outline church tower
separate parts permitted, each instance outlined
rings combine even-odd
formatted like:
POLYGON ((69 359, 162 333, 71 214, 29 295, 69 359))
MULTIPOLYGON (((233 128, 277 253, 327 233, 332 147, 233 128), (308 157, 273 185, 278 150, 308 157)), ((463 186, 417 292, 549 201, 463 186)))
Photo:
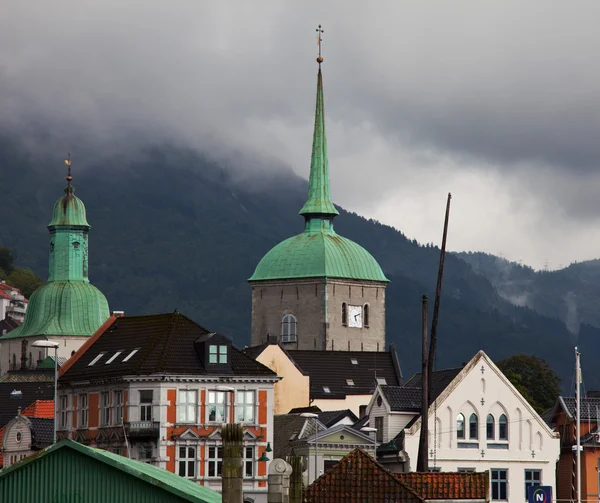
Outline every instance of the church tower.
POLYGON ((308 197, 299 213, 304 217, 304 231, 278 244, 261 259, 249 281, 252 287, 252 346, 276 339, 289 349, 320 350, 385 351, 385 291, 388 280, 372 255, 356 243, 337 234, 334 229, 334 218, 340 214, 331 201, 323 93, 323 84, 319 38, 319 48, 316 105, 308 197))
POLYGON ((49 273, 47 283, 39 288, 31 295, 23 324, 0 338, 1 357, 0 364, 2 372, 10 368, 34 368, 37 362, 46 356, 36 348, 27 347, 32 341, 43 339, 60 341, 59 355, 67 358, 83 344, 110 316, 108 303, 104 295, 90 283, 88 276, 88 234, 91 226, 87 223, 85 206, 82 201, 74 195, 69 158, 66 162, 69 168, 64 196, 58 199, 54 205, 52 218, 48 226, 49 234, 49 273))

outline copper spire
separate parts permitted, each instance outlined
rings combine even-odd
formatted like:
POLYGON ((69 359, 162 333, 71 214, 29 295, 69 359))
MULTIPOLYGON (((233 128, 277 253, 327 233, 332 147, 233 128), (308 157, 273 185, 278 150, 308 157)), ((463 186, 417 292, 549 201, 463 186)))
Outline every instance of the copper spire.
POLYGON ((67 176, 66 179, 68 183, 68 185, 70 185, 72 180, 71 171, 71 155, 69 151, 68 154, 68 158, 69 159, 65 160, 65 164, 68 168, 67 176))

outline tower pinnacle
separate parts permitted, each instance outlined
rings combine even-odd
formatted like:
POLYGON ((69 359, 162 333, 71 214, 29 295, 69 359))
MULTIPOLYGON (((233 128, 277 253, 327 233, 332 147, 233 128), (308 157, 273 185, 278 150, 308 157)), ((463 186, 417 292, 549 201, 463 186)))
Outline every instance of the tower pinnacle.
POLYGON ((328 161, 323 92, 321 65, 323 59, 321 55, 322 30, 320 24, 317 30, 318 35, 319 55, 317 61, 319 65, 317 83, 316 107, 310 172, 309 179, 308 199, 299 213, 304 216, 307 220, 313 217, 332 218, 339 214, 332 202, 330 197, 328 161))

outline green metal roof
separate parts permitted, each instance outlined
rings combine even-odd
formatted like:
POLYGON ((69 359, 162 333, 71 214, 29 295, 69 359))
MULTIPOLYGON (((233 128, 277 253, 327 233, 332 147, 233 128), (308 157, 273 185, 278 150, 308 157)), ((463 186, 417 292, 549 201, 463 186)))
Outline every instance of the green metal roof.
POLYGON ((388 282, 381 268, 372 255, 358 244, 337 234, 333 229, 333 225, 328 220, 312 219, 307 222, 305 231, 299 235, 289 238, 272 248, 261 260, 249 281, 318 277, 337 278, 388 282))
POLYGON ((193 503, 220 503, 222 499, 221 494, 168 471, 103 450, 89 447, 70 440, 64 440, 0 471, 0 501, 37 501, 102 502, 115 501, 131 503, 136 502, 147 502, 151 494, 153 501, 185 501, 193 503), (132 490, 131 483, 119 483, 106 473, 86 463, 80 456, 90 458, 145 483, 154 486, 150 492, 132 490), (107 492, 99 495, 98 481, 107 492), (116 493, 118 499, 108 499, 109 493, 114 498, 116 493), (164 492, 170 493, 174 497, 168 498, 164 492), (18 479, 11 483, 11 477, 18 479))
POLYGON ((90 283, 88 277, 88 232, 90 227, 86 219, 85 208, 81 200, 74 196, 69 174, 65 195, 55 203, 51 222, 48 226, 50 234, 49 271, 48 282, 39 288, 31 295, 23 324, 1 337, 0 340, 32 336, 91 336, 110 316, 108 303, 103 293, 90 283))
POLYGON ((323 92, 321 67, 319 66, 317 84, 317 90, 315 119, 309 183, 308 197, 307 201, 299 213, 304 216, 317 215, 324 215, 335 216, 339 214, 332 202, 330 196, 328 161, 323 92))
POLYGON ((49 226, 62 226, 66 225, 79 226, 84 226, 90 228, 90 226, 86 219, 86 212, 85 207, 82 201, 74 195, 74 190, 69 180, 69 183, 65 189, 65 195, 58 199, 55 204, 53 210, 53 216, 49 226))
POLYGON ((0 340, 38 335, 83 336, 90 336, 107 320, 110 315, 108 303, 104 295, 94 286, 88 282, 78 281, 67 281, 63 282, 50 282, 35 290, 30 299, 23 324, 1 337, 0 340))

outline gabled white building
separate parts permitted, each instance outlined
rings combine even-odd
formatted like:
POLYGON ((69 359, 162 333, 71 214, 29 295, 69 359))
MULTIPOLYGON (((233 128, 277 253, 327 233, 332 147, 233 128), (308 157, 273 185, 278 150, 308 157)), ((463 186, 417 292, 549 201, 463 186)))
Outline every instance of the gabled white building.
MULTIPOLYGON (((491 501, 526 501, 526 488, 530 485, 547 485, 555 488, 556 465, 560 452, 559 434, 554 433, 484 352, 480 350, 463 369, 453 369, 434 372, 429 412, 429 469, 437 471, 491 471, 491 501)), ((416 466, 421 425, 420 411, 421 389, 421 376, 417 374, 402 387, 378 386, 367 409, 370 426, 377 428, 377 440, 385 444, 380 449, 385 456, 386 444, 392 440, 403 451, 397 459, 404 460, 403 466, 389 467, 393 470, 416 471, 416 466)))

